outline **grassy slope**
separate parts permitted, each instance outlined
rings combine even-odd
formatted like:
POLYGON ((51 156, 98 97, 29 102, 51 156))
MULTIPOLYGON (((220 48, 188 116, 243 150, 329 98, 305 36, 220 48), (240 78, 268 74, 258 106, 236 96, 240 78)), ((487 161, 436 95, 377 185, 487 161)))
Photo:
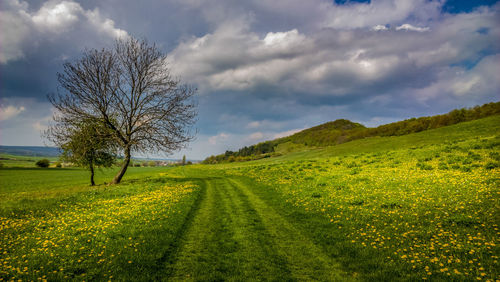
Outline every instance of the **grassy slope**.
POLYGON ((326 157, 347 155, 363 153, 373 153, 392 150, 405 149, 422 146, 438 144, 444 142, 448 142, 469 139, 477 137, 491 137, 500 134, 500 115, 498 115, 474 121, 466 122, 454 125, 407 135, 400 136, 380 137, 374 137, 357 140, 325 148, 304 150, 299 152, 295 152, 279 157, 248 162, 249 165, 264 163, 279 163, 285 161, 302 160, 326 157))
POLYGON ((490 103, 468 109, 454 110, 446 114, 427 117, 414 118, 383 125, 375 128, 367 128, 360 124, 352 122, 348 120, 342 119, 326 123, 306 129, 289 136, 259 143, 254 145, 242 148, 236 152, 232 152, 228 151, 224 154, 207 158, 204 163, 211 164, 225 162, 255 160, 293 152, 308 150, 320 147, 330 146, 370 137, 400 136, 461 123, 500 114, 500 102, 490 103))

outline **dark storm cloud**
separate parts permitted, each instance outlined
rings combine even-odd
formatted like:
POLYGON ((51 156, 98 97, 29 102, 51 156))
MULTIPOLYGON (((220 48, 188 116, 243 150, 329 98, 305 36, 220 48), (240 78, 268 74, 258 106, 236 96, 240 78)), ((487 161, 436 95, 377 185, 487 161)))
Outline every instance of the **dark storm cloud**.
POLYGON ((180 153, 197 158, 284 135, 337 118, 346 118, 372 126, 409 117, 442 113, 458 107, 471 106, 497 100, 500 87, 496 74, 500 72, 500 44, 499 5, 491 1, 450 1, 402 0, 354 1, 299 0, 275 1, 257 0, 238 2, 228 0, 210 1, 206 0, 136 1, 109 0, 105 1, 29 1, 6 0, 0 8, 1 43, 0 56, 0 113, 1 127, 0 144, 42 143, 38 131, 46 126, 52 111, 45 98, 48 93, 57 91, 56 75, 65 61, 73 61, 86 48, 100 48, 110 46, 116 37, 130 35, 154 42, 163 50, 168 52, 173 73, 199 88, 199 134, 191 149, 180 153))

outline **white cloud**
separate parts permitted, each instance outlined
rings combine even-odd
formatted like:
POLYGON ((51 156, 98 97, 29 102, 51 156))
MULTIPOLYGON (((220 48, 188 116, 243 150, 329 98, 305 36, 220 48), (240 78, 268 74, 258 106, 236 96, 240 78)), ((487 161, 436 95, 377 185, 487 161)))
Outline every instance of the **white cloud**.
POLYGON ((249 123, 248 123, 246 127, 250 129, 259 128, 257 127, 261 126, 261 122, 259 121, 254 121, 249 123))
POLYGON ((249 135, 249 137, 250 140, 259 140, 263 138, 264 136, 265 135, 261 132, 255 132, 249 135))
POLYGON ((32 98, 4 98, 0 99, 0 103, 2 106, 0 108, 0 145, 36 146, 43 145, 46 140, 44 140, 40 137, 41 131, 45 129, 52 117, 53 109, 50 103, 46 102, 40 102, 32 98))
POLYGON ((299 132, 305 129, 303 128, 299 129, 294 129, 286 131, 275 133, 272 137, 272 139, 275 139, 289 136, 299 132))
POLYGON ((448 67, 444 69, 439 73, 438 78, 434 83, 422 88, 409 90, 409 94, 422 103, 427 104, 433 101, 439 100, 444 101, 472 101, 473 104, 477 104, 492 93, 498 94, 500 90, 500 82, 496 74, 500 73, 500 55, 492 55, 484 58, 471 69, 467 69, 460 67, 448 67))
POLYGON ((2 105, 0 107, 0 121, 2 121, 7 120, 16 116, 22 112, 25 111, 25 107, 24 106, 20 106, 18 107, 10 105, 5 107, 6 106, 2 105))
POLYGON ((99 10, 97 8, 91 11, 90 10, 83 12, 89 22, 94 28, 100 32, 108 35, 113 38, 123 38, 128 36, 128 33, 124 30, 115 27, 115 24, 113 20, 107 18, 103 18, 100 14, 99 10))
POLYGON ((31 46, 36 46, 42 40, 46 40, 48 37, 55 38, 70 34, 78 27, 83 28, 91 27, 93 33, 98 33, 111 38, 125 37, 128 36, 127 32, 121 29, 117 28, 112 20, 101 16, 98 9, 90 10, 83 9, 80 4, 72 0, 64 1, 57 0, 44 3, 37 11, 31 12, 27 3, 16 0, 9 0, 1 7, 0 14, 0 23, 2 30, 0 37, 2 44, 0 51, 0 63, 4 63, 24 57, 26 45, 31 46))
POLYGON ((374 30, 377 31, 389 30, 388 29, 385 25, 377 25, 371 28, 374 30))
POLYGON ((33 128, 38 131, 43 131, 47 129, 48 127, 48 126, 47 122, 41 121, 36 121, 38 122, 34 122, 32 125, 33 128))
POLYGON ((54 1, 50 1, 43 4, 41 8, 35 13, 33 14, 31 18, 36 28, 45 30, 55 32, 67 31, 68 28, 79 20, 79 16, 84 12, 82 7, 78 3, 71 1, 64 1, 58 2, 54 1))
POLYGON ((470 93, 480 87, 482 80, 479 76, 475 75, 472 76, 472 77, 462 80, 454 82, 451 86, 452 91, 457 95, 462 96, 470 93))
POLYGON ((339 28, 361 28, 372 27, 377 25, 396 24, 410 17, 414 17, 420 21, 427 21, 438 16, 443 2, 439 1, 415 0, 381 0, 377 1, 370 1, 370 3, 353 3, 346 5, 324 4, 326 17, 323 23, 324 27, 339 28))
POLYGON ((404 24, 397 27, 396 26, 396 30, 403 30, 412 31, 423 32, 428 31, 431 29, 428 27, 417 27, 410 24, 404 24))
POLYGON ((217 145, 217 144, 226 140, 230 137, 230 135, 226 133, 221 133, 214 136, 210 136, 208 139, 208 143, 210 143, 212 145, 217 145))

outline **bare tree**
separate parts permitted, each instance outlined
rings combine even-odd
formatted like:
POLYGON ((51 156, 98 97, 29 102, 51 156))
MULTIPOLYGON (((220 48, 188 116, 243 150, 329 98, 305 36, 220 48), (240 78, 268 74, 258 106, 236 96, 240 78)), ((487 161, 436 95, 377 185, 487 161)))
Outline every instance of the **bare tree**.
POLYGON ((49 100, 59 112, 54 118, 55 126, 70 126, 79 124, 84 120, 100 122, 110 130, 116 143, 122 150, 124 161, 112 183, 119 183, 126 171, 129 164, 132 152, 160 152, 170 153, 183 147, 195 137, 190 130, 195 121, 196 114, 196 106, 193 99, 196 89, 184 84, 172 76, 166 61, 166 54, 162 53, 154 44, 132 38, 117 40, 113 49, 91 50, 84 52, 81 58, 72 63, 65 63, 63 72, 58 74, 58 80, 63 90, 49 96, 49 100))

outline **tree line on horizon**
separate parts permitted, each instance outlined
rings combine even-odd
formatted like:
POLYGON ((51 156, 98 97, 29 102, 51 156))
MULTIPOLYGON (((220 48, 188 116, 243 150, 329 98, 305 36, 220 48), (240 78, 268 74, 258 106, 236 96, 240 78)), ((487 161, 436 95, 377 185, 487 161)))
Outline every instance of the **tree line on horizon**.
POLYGON ((463 122, 475 120, 497 114, 500 114, 500 102, 492 102, 483 105, 470 108, 455 109, 445 114, 418 118, 412 118, 379 126, 374 128, 368 128, 358 123, 355 123, 345 119, 339 119, 335 121, 329 122, 307 129, 289 136, 244 147, 236 151, 227 151, 223 154, 215 155, 206 158, 203 162, 205 164, 213 164, 227 162, 246 161, 271 157, 279 154, 276 149, 281 145, 288 144, 293 146, 318 147, 330 146, 340 144, 354 140, 370 137, 376 137, 399 136, 447 126, 463 122))

